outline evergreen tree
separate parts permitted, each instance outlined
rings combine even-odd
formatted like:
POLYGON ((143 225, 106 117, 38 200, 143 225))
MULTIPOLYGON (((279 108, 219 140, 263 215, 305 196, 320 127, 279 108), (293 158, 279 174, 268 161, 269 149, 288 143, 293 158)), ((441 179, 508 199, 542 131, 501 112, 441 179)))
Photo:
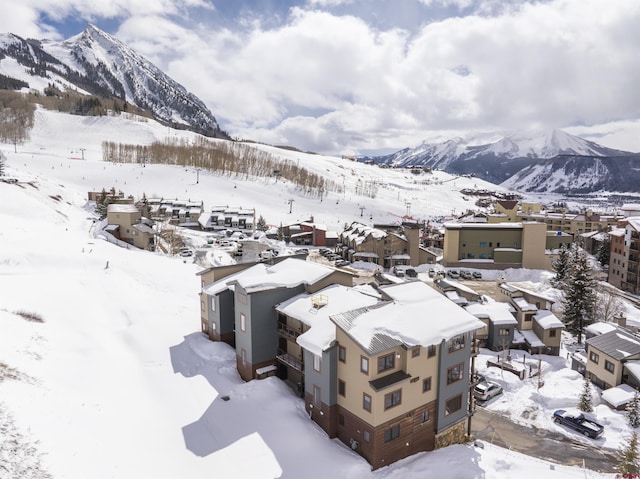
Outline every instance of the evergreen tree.
POLYGON ((640 427, 640 395, 636 392, 633 399, 627 408, 627 419, 629 424, 632 428, 636 428, 640 427))
POLYGON ((587 260, 586 253, 578 248, 574 248, 570 258, 570 267, 568 273, 565 277, 565 293, 563 301, 564 322, 568 332, 577 335, 577 342, 581 342, 585 327, 589 325, 593 320, 596 301, 595 288, 595 282, 592 278, 590 269, 587 260))
POLYGON ((587 412, 593 412, 593 405, 592 398, 591 383, 588 377, 585 374, 583 390, 580 397, 579 402, 577 406, 580 411, 587 412))
POLYGON ((559 251, 558 257, 552 262, 552 267, 555 275, 551 281, 553 286, 563 288, 565 280, 570 268, 570 263, 571 257, 569 248, 566 245, 562 245, 559 251))
POLYGON ((108 206, 111 202, 110 197, 104 189, 103 189, 100 196, 96 202, 95 212, 98 216, 100 220, 106 218, 107 214, 107 210, 108 206))
POLYGON ((627 445, 617 453, 619 462, 618 463, 618 473, 623 475, 640 473, 640 459, 638 451, 638 436, 636 431, 634 431, 631 436, 627 445))
POLYGON ((599 247, 597 253, 597 259, 602 266, 604 267, 609 264, 610 252, 611 244, 610 237, 607 235, 602 242, 599 247))
POLYGON ((256 229, 259 231, 265 232, 269 229, 268 228, 265 218, 261 215, 260 215, 257 222, 256 229))

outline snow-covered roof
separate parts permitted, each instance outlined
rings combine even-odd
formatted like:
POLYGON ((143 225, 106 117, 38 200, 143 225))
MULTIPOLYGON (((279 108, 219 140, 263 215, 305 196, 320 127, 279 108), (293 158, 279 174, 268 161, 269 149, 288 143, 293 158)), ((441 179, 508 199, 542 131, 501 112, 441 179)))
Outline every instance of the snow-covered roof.
POLYGON ((445 291, 444 294, 449 300, 460 306, 464 306, 464 305, 468 304, 469 301, 465 298, 459 295, 460 294, 456 291, 451 290, 449 291, 445 291))
POLYGON ((537 311, 538 307, 530 303, 523 297, 515 297, 510 299, 512 300, 512 301, 517 308, 521 311, 537 311))
MULTIPOLYGON (((519 291, 526 294, 542 299, 548 302, 555 303, 554 299, 550 297, 535 291, 511 284, 509 284, 509 291, 519 291)), ((507 283, 502 283, 501 286, 506 288, 507 283)))
POLYGON ((215 295, 227 289, 230 289, 230 282, 238 279, 243 276, 257 277, 269 266, 263 263, 259 263, 239 272, 226 276, 210 284, 203 286, 202 292, 208 295, 215 295))
POLYGON ((594 336, 606 333, 617 329, 617 325, 613 323, 607 322, 595 322, 585 327, 585 332, 590 334, 594 336))
POLYGON ((619 407, 632 401, 637 391, 627 384, 621 384, 621 385, 604 390, 601 395, 602 399, 615 408, 619 408, 619 407))
POLYGON ((317 263, 293 258, 288 258, 283 261, 275 264, 259 274, 252 276, 243 275, 234 281, 249 293, 271 289, 280 288, 290 288, 298 286, 302 284, 313 284, 328 276, 337 270, 317 263))
POLYGON ((153 234, 155 234, 155 232, 152 228, 145 224, 140 223, 132 225, 132 228, 136 229, 142 233, 153 234))
POLYGON ((636 382, 640 382, 640 360, 631 360, 624 363, 624 369, 636 379, 636 382))
POLYGON ((379 302, 381 298, 367 294, 366 290, 347 287, 340 285, 332 285, 314 294, 302 293, 278 305, 276 310, 288 316, 298 320, 310 327, 307 331, 299 336, 296 341, 300 346, 318 356, 335 342, 336 325, 328 318, 333 314, 341 313, 349 310, 373 305, 379 302))
POLYGON ((366 351, 370 354, 375 354, 403 344, 409 347, 418 346, 426 346, 436 344, 460 334, 484 328, 484 323, 463 309, 454 304, 425 283, 417 281, 395 285, 390 285, 383 288, 383 292, 393 300, 388 302, 332 316, 332 320, 366 351))
POLYGON ((564 328, 564 324, 555 316, 555 314, 548 310, 540 310, 534 316, 534 320, 544 329, 564 328))
POLYGON ((523 337, 525 338, 526 342, 532 346, 533 347, 543 347, 545 346, 544 342, 539 339, 539 338, 533 330, 521 330, 520 332, 523 337))
POLYGON ((107 206, 107 213, 138 213, 139 211, 134 204, 126 204, 112 203, 107 206))
POLYGON ((493 325, 514 325, 518 323, 512 313, 513 309, 509 303, 499 302, 493 301, 495 302, 482 303, 476 302, 472 303, 465 307, 466 310, 478 318, 484 317, 488 317, 493 325))
POLYGON ((466 223, 448 222, 443 224, 445 229, 522 229, 522 223, 518 222, 489 223, 466 223))

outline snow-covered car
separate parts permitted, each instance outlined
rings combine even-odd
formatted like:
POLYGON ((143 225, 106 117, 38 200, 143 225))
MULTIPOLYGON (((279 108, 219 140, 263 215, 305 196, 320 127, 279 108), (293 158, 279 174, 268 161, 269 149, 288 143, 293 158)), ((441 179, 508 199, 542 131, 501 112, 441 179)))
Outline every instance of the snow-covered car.
POLYGON ((502 393, 503 391, 502 387, 498 384, 494 382, 490 381, 481 382, 474 387, 474 397, 478 400, 482 401, 486 401, 502 393))
POLYGON ((589 417, 584 413, 580 411, 569 411, 560 409, 555 411, 553 415, 553 419, 555 423, 565 425, 586 436, 595 439, 601 436, 604 431, 604 426, 596 421, 594 418, 589 417))
POLYGON ((473 272, 472 275, 473 279, 482 279, 482 273, 475 271, 477 272, 473 272))
POLYGON ((435 272, 436 273, 434 268, 429 268, 428 272, 428 276, 431 278, 433 278, 435 276, 435 272))
POLYGON ((183 257, 189 257, 193 255, 193 251, 191 249, 187 248, 181 248, 179 252, 179 255, 183 257))
POLYGON ((454 279, 458 279, 460 276, 459 272, 456 270, 449 270, 448 273, 447 273, 450 278, 454 279))

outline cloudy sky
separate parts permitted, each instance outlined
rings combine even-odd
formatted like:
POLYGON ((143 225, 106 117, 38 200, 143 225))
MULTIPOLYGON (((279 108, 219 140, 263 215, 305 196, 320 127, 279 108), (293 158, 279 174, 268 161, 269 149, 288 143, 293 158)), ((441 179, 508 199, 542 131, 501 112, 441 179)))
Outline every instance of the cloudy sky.
POLYGON ((128 44, 202 99, 230 135, 277 144, 287 144, 311 151, 336 154, 381 153, 419 144, 422 140, 441 141, 456 135, 489 138, 497 134, 522 129, 558 128, 621 149, 640 151, 640 1, 636 0, 393 0, 23 0, 2 6, 0 30, 31 38, 62 40, 83 31, 89 21, 128 44))

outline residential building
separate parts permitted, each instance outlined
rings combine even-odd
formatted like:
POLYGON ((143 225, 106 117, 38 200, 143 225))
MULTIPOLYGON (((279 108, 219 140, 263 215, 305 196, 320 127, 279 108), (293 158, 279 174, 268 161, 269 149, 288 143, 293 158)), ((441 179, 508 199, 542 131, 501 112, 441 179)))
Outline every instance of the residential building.
POLYGON ((640 294, 640 216, 634 216, 620 222, 620 227, 624 229, 624 236, 619 228, 610 232, 611 244, 609 270, 609 282, 623 291, 627 291, 633 294, 640 294))
MULTIPOLYGON (((376 469, 418 452, 425 451, 463 441, 466 437, 465 427, 469 412, 471 361, 474 356, 473 333, 483 328, 483 323, 420 281, 380 287, 384 302, 330 316, 336 327, 338 392, 336 405, 322 403, 322 395, 314 394, 306 398, 307 411, 319 409, 337 414, 337 437, 361 455, 376 469)), ((314 391, 317 385, 306 383, 307 390, 314 391)))
POLYGON ((455 268, 466 267, 493 269, 522 268, 551 270, 552 261, 557 256, 557 252, 561 245, 571 243, 572 237, 568 235, 547 232, 545 225, 535 222, 513 223, 508 222, 500 223, 463 223, 451 222, 444 224, 445 234, 443 260, 443 266, 455 268))
POLYGON ((480 346, 496 351, 502 351, 507 350, 513 346, 516 331, 517 321, 514 316, 515 309, 509 303, 497 302, 486 302, 474 302, 465 306, 465 309, 483 322, 485 326, 483 329, 476 332, 476 338, 479 342, 480 346))
MULTIPOLYGON (((629 255, 631 252, 628 244, 626 246, 626 230, 624 226, 614 228, 608 233, 610 240, 610 248, 608 274, 607 281, 616 288, 622 289, 623 282, 626 282, 629 255)), ((624 225, 625 222, 620 223, 624 225)))
POLYGON ((512 307, 515 315, 517 331, 515 332, 513 346, 525 349, 532 353, 540 353, 554 355, 559 355, 561 340, 561 333, 564 328, 563 324, 552 312, 554 300, 542 294, 504 282, 500 282, 496 297, 497 301, 509 303, 512 307))
POLYGON ((309 221, 301 222, 283 226, 281 232, 285 242, 301 246, 335 247, 337 235, 333 234, 328 234, 327 226, 322 224, 315 223, 312 217, 309 221))
POLYGON ((627 330, 620 327, 614 330, 586 339, 586 374, 592 382, 602 389, 607 389, 627 382, 638 387, 640 383, 640 341, 638 337, 627 330))
POLYGON ((397 265, 408 265, 415 266, 428 263, 436 263, 437 254, 421 245, 420 238, 420 225, 406 222, 401 225, 380 225, 373 227, 355 222, 341 233, 336 249, 338 253, 351 262, 358 261, 365 261, 375 263, 386 269, 390 269, 397 265))
POLYGON ((171 224, 186 228, 195 229, 199 229, 199 225, 198 220, 203 211, 203 201, 198 201, 158 198, 145 198, 144 203, 152 219, 159 221, 167 221, 171 224))
POLYGON ((155 232, 153 229, 153 222, 147 218, 143 217, 140 211, 134 204, 128 204, 112 203, 107 206, 107 226, 103 229, 118 239, 141 249, 155 250, 155 232))
POLYGON ((205 231, 227 231, 238 232, 248 234, 255 230, 255 209, 244 209, 240 207, 218 206, 214 206, 209 213, 203 213, 198 216, 197 221, 201 229, 205 231))
POLYGON ((292 297, 305 292, 312 294, 332 284, 353 285, 353 276, 350 272, 299 259, 287 258, 270 266, 264 263, 254 265, 204 286, 201 297, 201 309, 207 312, 206 316, 201 312, 202 328, 208 330, 209 336, 235 345, 237 358, 237 368, 241 377, 247 381, 256 378, 258 369, 277 364, 278 333, 275 306, 292 297))

